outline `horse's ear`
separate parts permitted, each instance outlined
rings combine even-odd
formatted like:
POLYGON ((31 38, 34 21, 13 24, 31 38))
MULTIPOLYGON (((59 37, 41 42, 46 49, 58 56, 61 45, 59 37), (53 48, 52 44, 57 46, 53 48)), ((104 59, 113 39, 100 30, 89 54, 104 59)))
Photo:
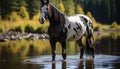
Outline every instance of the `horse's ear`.
POLYGON ((49 0, 46 0, 47 5, 49 2, 49 0))
POLYGON ((44 2, 45 1, 41 0, 42 5, 44 2))

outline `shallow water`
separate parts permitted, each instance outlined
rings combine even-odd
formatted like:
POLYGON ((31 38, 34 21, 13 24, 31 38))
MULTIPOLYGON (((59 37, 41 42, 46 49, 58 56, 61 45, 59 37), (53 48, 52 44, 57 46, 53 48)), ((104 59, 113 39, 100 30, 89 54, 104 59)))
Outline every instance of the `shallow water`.
POLYGON ((100 55, 95 55, 96 58, 95 59, 91 59, 87 58, 81 59, 77 58, 80 56, 78 55, 72 55, 68 56, 66 61, 62 61, 62 58, 59 58, 62 56, 58 55, 57 55, 55 63, 53 63, 52 64, 50 55, 48 55, 40 57, 36 57, 27 59, 22 62, 25 64, 31 64, 35 65, 33 64, 39 65, 43 67, 43 69, 95 69, 93 68, 98 69, 107 69, 120 68, 115 66, 119 65, 117 66, 119 66, 120 62, 120 56, 114 56, 108 55, 98 54, 100 55))
POLYGON ((0 43, 0 69, 119 69, 120 67, 120 38, 118 35, 117 38, 113 38, 112 36, 103 36, 101 37, 97 35, 94 36, 99 37, 101 38, 96 38, 96 42, 95 47, 96 51, 94 60, 85 56, 84 55, 84 59, 79 59, 79 50, 77 46, 71 46, 76 44, 72 43, 67 43, 67 53, 68 55, 66 61, 62 61, 61 51, 61 47, 59 46, 57 46, 57 54, 55 63, 52 63, 51 60, 51 51, 50 46, 48 40, 28 40, 12 41, 4 43, 0 43))

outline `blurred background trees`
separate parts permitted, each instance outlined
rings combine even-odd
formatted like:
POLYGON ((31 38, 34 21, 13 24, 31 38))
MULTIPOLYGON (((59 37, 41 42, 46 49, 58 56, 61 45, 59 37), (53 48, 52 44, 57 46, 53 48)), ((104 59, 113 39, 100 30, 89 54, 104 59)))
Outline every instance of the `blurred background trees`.
POLYGON ((105 24, 106 23, 110 23, 114 21, 118 21, 116 22, 120 23, 120 17, 119 12, 120 14, 120 10, 119 3, 120 5, 120 0, 75 0, 76 3, 81 5, 83 8, 85 13, 89 11, 90 11, 96 20, 97 21, 98 21, 105 24))
MULTIPOLYGON (((120 10, 119 3, 120 5, 120 0, 50 0, 50 2, 54 5, 59 9, 60 9, 60 11, 68 15, 69 16, 75 14, 87 14, 88 12, 93 16, 95 20, 104 24, 109 24, 110 22, 110 25, 113 21, 117 21, 115 22, 120 23, 120 10)), ((13 20, 29 19, 38 19, 34 17, 38 17, 40 10, 40 0, 0 0, 0 20, 10 20, 15 21, 13 20), (18 19, 15 19, 16 18, 18 19)))

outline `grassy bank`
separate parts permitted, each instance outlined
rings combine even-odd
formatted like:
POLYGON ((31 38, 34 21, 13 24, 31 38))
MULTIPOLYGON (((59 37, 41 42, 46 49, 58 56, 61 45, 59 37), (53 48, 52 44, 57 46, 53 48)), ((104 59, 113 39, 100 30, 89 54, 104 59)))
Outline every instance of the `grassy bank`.
POLYGON ((120 30, 120 25, 118 23, 114 22, 110 25, 104 24, 102 24, 98 22, 94 25, 94 30, 97 31, 110 30, 116 30, 114 31, 119 30, 120 30))
POLYGON ((40 24, 40 22, 36 20, 24 20, 20 21, 13 21, 15 22, 11 21, 0 21, 0 32, 5 32, 10 30, 14 31, 25 32, 29 32, 36 33, 47 32, 47 29, 49 25, 49 21, 48 23, 47 20, 45 24, 40 24))
MULTIPOLYGON (((5 32, 10 30, 14 31, 25 32, 38 33, 42 33, 42 32, 46 33, 49 25, 49 22, 47 21, 43 24, 39 24, 41 23, 37 20, 23 20, 19 21, 0 21, 0 32, 5 32)), ((115 22, 114 22, 110 25, 104 25, 100 23, 96 23, 94 26, 94 30, 96 31, 109 30, 120 30, 120 25, 119 25, 115 22)))

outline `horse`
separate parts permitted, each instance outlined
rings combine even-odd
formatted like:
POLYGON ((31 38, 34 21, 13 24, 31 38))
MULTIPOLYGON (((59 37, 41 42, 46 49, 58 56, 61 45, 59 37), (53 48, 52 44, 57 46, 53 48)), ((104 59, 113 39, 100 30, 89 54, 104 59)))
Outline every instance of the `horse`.
POLYGON ((80 48, 80 58, 83 59, 84 52, 86 51, 87 54, 90 54, 91 53, 93 59, 94 57, 94 48, 93 43, 94 45, 93 31, 93 27, 92 20, 88 17, 84 15, 80 14, 72 15, 73 16, 68 16, 60 12, 55 6, 50 3, 49 4, 49 0, 41 0, 40 12, 41 16, 40 16, 39 20, 41 24, 44 24, 45 20, 48 19, 50 23, 48 30, 48 32, 50 39, 49 39, 52 51, 52 61, 55 61, 56 51, 56 42, 57 42, 61 43, 62 49, 62 54, 63 60, 66 60, 66 55, 67 57, 66 50, 66 42, 70 40, 76 41, 77 45, 78 44, 80 48), (82 40, 81 40, 84 35, 86 38, 86 46, 83 45, 82 40))

